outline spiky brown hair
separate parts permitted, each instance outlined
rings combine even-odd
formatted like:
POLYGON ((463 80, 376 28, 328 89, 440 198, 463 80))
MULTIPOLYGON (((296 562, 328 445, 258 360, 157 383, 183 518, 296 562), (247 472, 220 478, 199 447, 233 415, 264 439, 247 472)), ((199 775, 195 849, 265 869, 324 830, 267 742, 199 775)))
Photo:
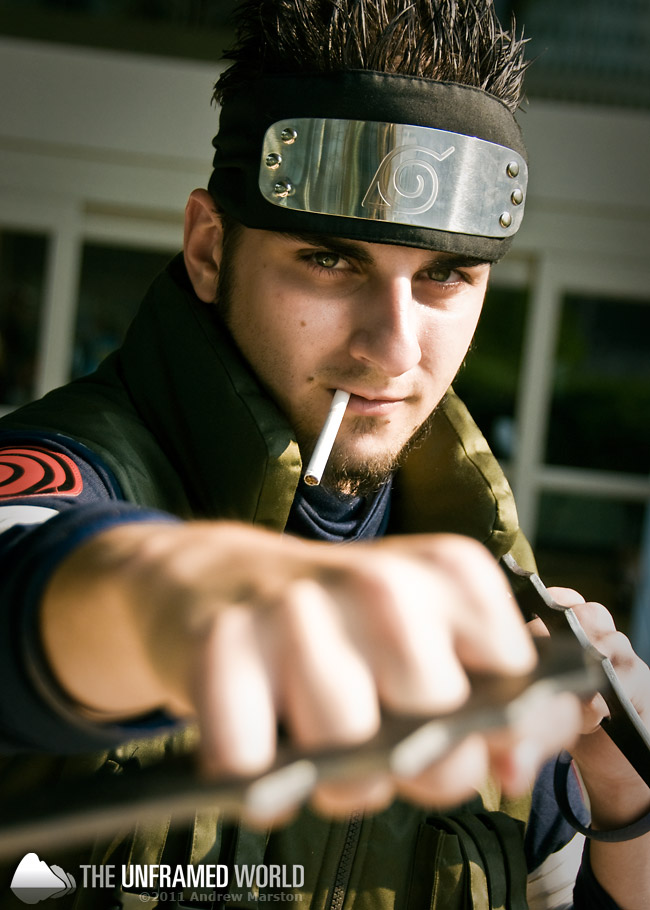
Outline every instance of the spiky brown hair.
POLYGON ((510 31, 502 28, 491 0, 244 0, 236 13, 237 42, 225 56, 234 62, 218 81, 215 90, 215 100, 223 103, 231 89, 266 73, 324 73, 338 70, 361 69, 404 74, 460 83, 480 88, 502 100, 514 114, 521 101, 523 76, 528 64, 524 59, 525 38, 517 35, 513 18, 510 31))

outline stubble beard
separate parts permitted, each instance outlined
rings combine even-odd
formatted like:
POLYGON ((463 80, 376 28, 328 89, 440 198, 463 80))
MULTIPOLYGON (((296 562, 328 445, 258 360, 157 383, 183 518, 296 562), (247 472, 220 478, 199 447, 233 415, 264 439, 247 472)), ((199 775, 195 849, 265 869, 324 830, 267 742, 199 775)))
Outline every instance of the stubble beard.
MULTIPOLYGON (((403 464, 414 449, 421 445, 431 431, 433 412, 416 430, 402 447, 396 452, 382 452, 360 461, 346 451, 345 443, 335 444, 323 474, 321 485, 325 488, 344 498, 356 496, 370 496, 378 492, 403 464)), ((372 434, 372 429, 367 418, 356 418, 356 425, 348 429, 348 436, 358 434, 372 434)), ((311 452, 315 443, 314 439, 305 450, 311 452)))

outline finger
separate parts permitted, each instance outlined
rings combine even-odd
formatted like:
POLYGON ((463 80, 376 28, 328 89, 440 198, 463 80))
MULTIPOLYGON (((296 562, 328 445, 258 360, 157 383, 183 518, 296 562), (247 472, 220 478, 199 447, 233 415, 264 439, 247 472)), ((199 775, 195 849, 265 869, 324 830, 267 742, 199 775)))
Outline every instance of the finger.
MULTIPOLYGON (((594 616, 594 623, 597 631, 591 628, 589 634, 599 651, 609 659, 625 691, 639 713, 644 718, 650 717, 650 670, 645 662, 641 660, 635 652, 629 639, 622 633, 617 630, 607 631, 613 627, 613 621, 607 612, 604 617, 599 609, 594 616)), ((584 733, 592 732, 610 712, 602 696, 598 695, 584 704, 584 733)), ((587 608, 600 605, 585 604, 587 608)))
POLYGON ((406 799, 417 804, 437 808, 445 808, 458 805, 473 797, 488 777, 489 769, 489 754, 485 738, 477 734, 467 737, 437 762, 414 777, 406 778, 400 777, 396 779, 396 788, 399 794, 406 799))
POLYGON ((508 796, 520 795, 531 787, 542 764, 550 757, 565 748, 570 748, 579 736, 581 721, 580 704, 574 696, 566 694, 550 697, 544 696, 521 717, 511 725, 484 735, 476 734, 468 737, 440 760, 414 778, 398 778, 397 787, 402 796, 422 804, 443 807, 454 805, 473 797, 491 773, 508 796))
POLYGON ((352 633, 371 666, 382 703, 394 712, 415 713, 429 713, 453 710, 465 700, 469 691, 468 680, 456 654, 449 622, 445 614, 446 606, 455 593, 441 573, 432 573, 417 562, 384 554, 371 563, 373 576, 355 580, 353 613, 356 619, 352 633))
POLYGON ((585 735, 592 733, 597 730, 604 719, 609 716, 609 709, 603 696, 598 693, 591 698, 583 700, 582 709, 583 720, 580 732, 585 735))
POLYGON ((555 601, 563 606, 572 607, 585 603, 585 598, 575 590, 563 587, 554 586, 548 588, 548 592, 555 601))
POLYGON ((353 812, 377 812, 387 807, 390 803, 394 793, 393 784, 389 776, 377 773, 359 780, 330 782, 330 781, 319 783, 314 790, 311 801, 313 808, 328 817, 334 817, 343 818, 353 812))
POLYGON ((613 618, 610 612, 600 603, 582 601, 571 606, 579 621, 588 637, 592 643, 598 646, 598 642, 616 632, 616 626, 613 618))
MULTIPOLYGON (((612 616, 604 606, 598 603, 588 602, 576 591, 566 588, 553 587, 548 589, 550 594, 557 603, 571 608, 588 638, 604 655, 613 657, 612 662, 619 660, 622 668, 631 665, 636 657, 628 640, 616 631, 612 616)), ((603 696, 597 693, 591 698, 582 701, 583 720, 581 732, 586 735, 597 729, 603 719, 610 714, 603 696)), ((549 635, 541 619, 536 619, 527 624, 533 635, 549 635)))
MULTIPOLYGON (((563 606, 576 608, 580 604, 585 602, 583 597, 577 592, 571 589, 560 587, 550 587, 547 590, 551 598, 557 603, 563 606)), ((527 628, 533 637, 548 637, 550 634, 548 628, 540 617, 536 618, 526 623, 527 628)))
MULTIPOLYGON (((616 630, 613 618, 608 610, 601 604, 593 602, 586 602, 582 596, 573 590, 564 588, 551 588, 550 591, 555 600, 565 606, 570 606, 589 640, 602 654, 619 663, 618 671, 622 671, 633 664, 635 657, 628 639, 616 630)), ((588 734, 596 730, 604 718, 609 716, 609 710, 602 695, 596 693, 592 698, 583 700, 582 707, 583 713, 582 734, 588 734)))
POLYGON ((370 669, 349 638, 336 606, 319 584, 302 579, 291 585, 282 603, 275 611, 282 639, 281 662, 279 668, 281 708, 291 734, 297 743, 306 748, 357 743, 368 739, 377 731, 380 721, 379 705, 376 688, 370 669))
POLYGON ((541 766, 547 759, 565 749, 571 748, 580 734, 582 725, 582 710, 579 700, 569 692, 551 696, 541 695, 511 727, 489 733, 487 738, 491 770, 507 796, 516 796, 526 791, 533 783, 541 766))
POLYGON ((246 775, 261 772, 273 761, 276 743, 276 719, 268 668, 261 654, 253 612, 240 605, 221 609, 205 633, 194 671, 193 690, 201 731, 200 754, 201 766, 208 774, 227 773, 246 775))
POLYGON ((300 813, 300 805, 296 805, 273 814, 262 813, 258 815, 256 812, 244 809, 241 814, 241 821, 246 827, 263 834, 267 832, 269 828, 284 828, 294 822, 300 813))
POLYGON ((453 624, 459 657, 465 666, 476 671, 518 674, 530 671, 536 663, 537 655, 514 597, 498 564, 484 546, 471 539, 454 535, 437 535, 433 537, 417 537, 414 541, 414 551, 434 569, 443 572, 456 592, 449 619, 453 624))
POLYGON ((547 627, 541 619, 538 617, 527 622, 526 627, 533 638, 546 638, 550 637, 550 633, 547 627))
MULTIPOLYGON (((407 545, 397 539, 366 553, 362 566, 352 566, 346 583, 357 609, 352 612, 361 618, 361 626, 352 630, 373 668, 382 702, 393 710, 412 713, 453 710, 463 702, 470 690, 465 669, 514 674, 528 670, 536 663, 536 652, 511 592, 495 560, 477 542, 449 535, 410 537, 407 545)), ((344 603, 345 593, 338 593, 339 600, 344 603)))

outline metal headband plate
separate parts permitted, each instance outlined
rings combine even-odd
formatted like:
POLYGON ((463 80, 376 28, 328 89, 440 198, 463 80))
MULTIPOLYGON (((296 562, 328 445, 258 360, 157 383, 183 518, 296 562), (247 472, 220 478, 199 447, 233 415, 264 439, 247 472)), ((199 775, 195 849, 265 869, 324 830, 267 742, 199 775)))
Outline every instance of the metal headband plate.
POLYGON ((315 118, 295 118, 273 123, 265 133, 259 176, 259 188, 264 198, 273 204, 291 210, 410 225, 451 232, 492 237, 508 237, 516 232, 522 220, 527 180, 527 166, 523 157, 513 150, 486 140, 433 128, 391 123, 315 118))

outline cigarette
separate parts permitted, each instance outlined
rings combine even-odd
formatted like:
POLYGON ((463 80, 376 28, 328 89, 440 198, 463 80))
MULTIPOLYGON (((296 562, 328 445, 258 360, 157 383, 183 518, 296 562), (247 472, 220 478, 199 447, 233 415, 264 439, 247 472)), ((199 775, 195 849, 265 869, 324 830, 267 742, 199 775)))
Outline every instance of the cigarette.
POLYGON ((350 393, 342 390, 335 390, 331 406, 308 465, 304 477, 305 484, 314 486, 319 485, 337 435, 350 397, 350 393))

